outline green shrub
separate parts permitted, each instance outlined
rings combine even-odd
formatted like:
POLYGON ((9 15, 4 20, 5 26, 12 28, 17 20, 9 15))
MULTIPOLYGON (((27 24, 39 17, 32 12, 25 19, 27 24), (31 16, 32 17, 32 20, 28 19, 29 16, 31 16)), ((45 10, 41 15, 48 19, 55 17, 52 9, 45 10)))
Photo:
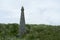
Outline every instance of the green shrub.
MULTIPOLYGON (((32 25, 32 24, 26 24, 26 27, 25 28, 26 28, 26 34, 24 34, 24 37, 22 38, 22 40, 60 40, 60 26, 44 25, 44 24, 41 24, 41 25, 36 25, 36 24, 32 25)), ((0 39, 2 37, 4 38, 4 37, 8 37, 8 38, 11 37, 12 40, 12 37, 16 37, 17 34, 18 34, 19 31, 19 25, 15 23, 14 24, 0 24, 0 39)), ((16 38, 16 40, 19 40, 19 38, 16 38)), ((15 39, 15 38, 14 39, 15 39)))

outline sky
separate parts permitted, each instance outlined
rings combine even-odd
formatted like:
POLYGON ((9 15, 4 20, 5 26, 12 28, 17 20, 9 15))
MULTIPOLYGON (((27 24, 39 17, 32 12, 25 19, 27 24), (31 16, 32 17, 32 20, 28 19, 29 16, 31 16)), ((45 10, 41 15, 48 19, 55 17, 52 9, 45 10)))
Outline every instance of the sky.
POLYGON ((0 23, 19 23, 20 22, 21 8, 23 5, 24 7, 24 8, 25 12, 24 10, 25 16, 25 20, 26 24, 45 24, 56 25, 60 25, 60 0, 0 0, 0 23))

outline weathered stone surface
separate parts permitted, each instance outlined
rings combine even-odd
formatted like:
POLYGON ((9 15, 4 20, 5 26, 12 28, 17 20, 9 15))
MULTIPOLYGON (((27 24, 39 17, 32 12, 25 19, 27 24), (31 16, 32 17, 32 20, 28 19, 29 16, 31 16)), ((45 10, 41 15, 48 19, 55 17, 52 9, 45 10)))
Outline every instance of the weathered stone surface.
POLYGON ((20 36, 24 35, 25 31, 26 33, 25 28, 25 22, 24 11, 24 7, 21 8, 21 13, 20 24, 20 36))

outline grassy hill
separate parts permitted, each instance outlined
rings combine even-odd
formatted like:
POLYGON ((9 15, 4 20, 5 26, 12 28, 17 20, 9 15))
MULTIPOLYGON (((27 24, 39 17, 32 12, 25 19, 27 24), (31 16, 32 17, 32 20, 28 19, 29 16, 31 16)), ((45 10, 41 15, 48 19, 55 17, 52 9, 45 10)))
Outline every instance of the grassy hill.
POLYGON ((19 27, 19 25, 15 23, 11 24, 0 24, 0 40, 60 40, 60 26, 47 25, 42 24, 38 25, 34 24, 26 24, 26 32, 27 30, 26 34, 23 34, 25 35, 21 38, 20 38, 17 36, 19 27))

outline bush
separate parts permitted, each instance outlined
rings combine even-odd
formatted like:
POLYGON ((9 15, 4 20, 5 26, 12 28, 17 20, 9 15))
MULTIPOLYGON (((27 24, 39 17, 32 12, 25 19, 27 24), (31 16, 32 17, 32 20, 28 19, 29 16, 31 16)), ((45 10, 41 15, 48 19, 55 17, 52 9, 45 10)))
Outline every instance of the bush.
MULTIPOLYGON (((24 34, 24 37, 22 38, 22 40, 60 40, 60 26, 44 25, 42 23, 41 25, 36 25, 35 23, 34 25, 31 24, 31 25, 30 24, 26 24, 26 27, 25 28, 26 28, 26 34, 24 34)), ((19 31, 19 25, 15 23, 14 24, 0 24, 0 39, 2 36, 3 38, 6 37, 7 38, 8 37, 8 38, 11 37, 12 40, 12 37, 16 37, 17 34, 18 34, 19 31), (8 36, 6 37, 6 36, 8 36)), ((16 38, 16 40, 18 39, 19 40, 19 38, 16 38)), ((14 38, 15 39, 15 38, 14 38)))

